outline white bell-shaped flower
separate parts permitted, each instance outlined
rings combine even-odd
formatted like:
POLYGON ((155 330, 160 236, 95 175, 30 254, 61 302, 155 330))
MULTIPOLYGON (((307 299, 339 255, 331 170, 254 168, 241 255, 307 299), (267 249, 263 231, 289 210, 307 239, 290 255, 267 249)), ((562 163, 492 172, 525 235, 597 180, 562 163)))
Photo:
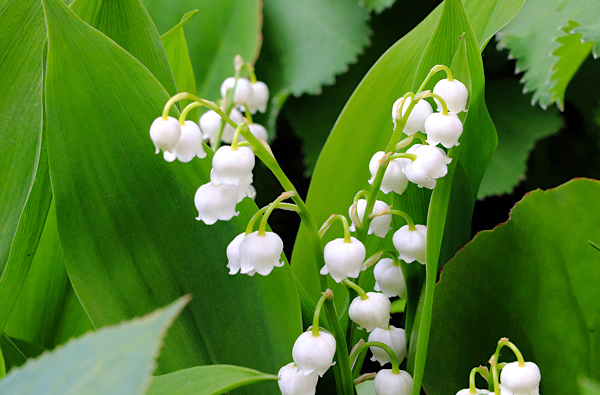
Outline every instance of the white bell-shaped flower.
POLYGON ((407 298, 407 292, 405 280, 400 265, 394 265, 393 260, 389 258, 382 258, 375 266, 373 271, 376 282, 374 289, 383 293, 386 297, 390 298, 396 296, 405 299, 407 298))
POLYGON ((473 394, 470 392, 470 388, 466 388, 468 389, 463 389, 456 393, 458 394, 455 395, 490 395, 494 393, 484 389, 476 389, 476 392, 477 393, 473 394))
POLYGON ((279 378, 278 383, 282 395, 315 395, 316 387, 319 377, 316 373, 305 375, 297 368, 296 364, 292 362, 284 366, 279 370, 278 375, 279 378))
POLYGON ((251 100, 253 94, 253 90, 252 85, 247 78, 240 78, 236 81, 234 77, 230 77, 225 79, 220 88, 221 96, 225 98, 229 89, 233 89, 235 84, 235 91, 233 99, 235 105, 243 105, 247 103, 251 100))
MULTIPOLYGON (((265 127, 259 124, 253 123, 249 125, 249 129, 252 135, 253 135, 257 138, 267 141, 268 137, 268 133, 265 127)), ((244 137, 240 135, 238 141, 247 141, 244 137)))
POLYGON ((534 362, 525 362, 525 366, 519 366, 519 362, 514 362, 506 365, 501 371, 500 380, 503 388, 507 394, 514 395, 539 395, 539 386, 541 379, 541 375, 539 367, 534 362))
MULTIPOLYGON (((433 93, 440 96, 445 102, 449 110, 455 113, 465 111, 468 97, 468 90, 464 84, 456 79, 450 81, 446 79, 442 79, 434 86, 433 93)), ((438 106, 438 111, 441 107, 441 106, 437 99, 434 99, 438 106)))
MULTIPOLYGON (((390 325, 388 329, 376 328, 369 334, 368 341, 377 341, 385 344, 390 347, 397 357, 398 359, 398 363, 402 363, 407 354, 406 338, 404 329, 395 327, 390 325)), ((382 367, 384 364, 391 362, 389 355, 385 350, 379 347, 374 346, 369 348, 374 356, 370 360, 379 362, 382 367)))
MULTIPOLYGON (((199 124, 203 134, 203 138, 211 141, 212 142, 217 139, 221 126, 222 119, 220 115, 211 109, 205 113, 200 117, 199 124)), ((221 137, 222 142, 231 143, 235 130, 230 124, 226 123, 225 124, 221 137)), ((243 117, 240 111, 234 108, 230 112, 229 116, 232 121, 237 124, 242 123, 243 117)))
POLYGON ((150 136, 154 144, 156 149, 155 153, 159 153, 161 149, 166 152, 171 152, 177 144, 181 136, 181 126, 178 120, 169 116, 167 120, 165 120, 161 117, 156 118, 153 122, 150 128, 150 136))
MULTIPOLYGON (((399 158, 389 161, 384 174, 380 189, 385 195, 391 191, 401 194, 404 192, 408 184, 408 180, 403 170, 405 166, 411 162, 411 160, 406 158, 399 158)), ((373 155, 369 163, 369 169, 371 174, 371 178, 368 182, 372 185, 381 160, 385 153, 381 150, 373 155)))
POLYGON ((376 328, 387 328, 389 324, 391 304, 388 298, 383 293, 369 292, 367 294, 367 299, 362 300, 360 296, 356 297, 352 302, 348 310, 349 318, 361 327, 366 329, 368 333, 372 331, 376 328))
POLYGON ((378 395, 412 395, 413 380, 409 373, 401 370, 398 374, 393 373, 391 369, 381 369, 376 375, 374 380, 375 394, 378 395))
POLYGON ((410 154, 414 154, 418 157, 406 165, 403 170, 408 180, 416 184, 420 187, 424 187, 432 190, 436 184, 436 179, 447 175, 447 165, 452 161, 443 150, 437 147, 428 145, 415 144, 406 152, 410 154))
POLYGON ((244 232, 235 237, 230 243, 226 249, 226 253, 228 260, 227 268, 231 269, 229 273, 231 275, 235 274, 239 272, 241 267, 240 264, 240 252, 239 247, 244 238, 246 234, 244 232))
POLYGON ((215 153, 212 160, 212 167, 211 180, 218 183, 225 183, 238 186, 237 185, 248 180, 252 181, 252 171, 255 165, 255 156, 251 149, 247 147, 238 147, 234 149, 230 146, 221 146, 215 153))
POLYGON ((178 142, 171 152, 165 151, 164 154, 164 159, 169 162, 172 162, 176 159, 185 163, 190 162, 194 157, 203 158, 207 155, 203 147, 203 137, 199 127, 194 121, 186 120, 184 125, 181 128, 181 135, 178 142))
POLYGON ((365 259, 366 255, 366 250, 363 244, 357 239, 351 236, 351 242, 348 243, 342 238, 335 239, 326 244, 324 251, 325 266, 319 271, 323 275, 330 274, 333 279, 339 283, 347 277, 356 278, 360 274, 361 266, 365 259))
POLYGON ((426 264, 426 252, 427 230, 427 225, 415 225, 416 230, 410 230, 409 225, 404 225, 394 233, 392 240, 394 245, 398 252, 401 259, 408 263, 416 261, 422 264, 426 264))
POLYGON ((252 90, 252 95, 250 99, 247 103, 247 107, 249 111, 253 114, 257 112, 265 113, 269 98, 269 91, 268 87, 265 83, 261 81, 256 82, 251 84, 252 90))
POLYGON ((326 371, 333 365, 333 359, 336 349, 336 342, 334 337, 329 333, 319 330, 319 335, 314 336, 312 331, 305 332, 298 337, 293 347, 292 354, 294 361, 300 370, 306 375, 316 372, 319 376, 323 376, 326 371))
MULTIPOLYGON (((420 131, 424 131, 424 124, 427 117, 433 113, 433 110, 430 104, 423 99, 418 101, 416 105, 413 108, 405 124, 403 131, 406 135, 411 136, 420 131)), ((404 102, 402 109, 402 115, 397 107, 399 102, 395 101, 393 108, 393 120, 395 125, 406 112, 412 101, 412 98, 408 97, 404 102)))
POLYGON ((431 115, 425 120, 425 131, 427 135, 427 143, 433 146, 441 143, 445 148, 449 148, 460 145, 458 141, 463 131, 463 125, 456 113, 450 112, 444 115, 443 113, 439 112, 431 115))
POLYGON ((199 214, 196 220, 201 220, 208 225, 212 225, 218 220, 227 221, 240 213, 235 211, 235 207, 237 203, 238 192, 236 187, 232 185, 214 183, 212 181, 201 186, 197 191, 195 195, 194 201, 199 214))
POLYGON ((275 267, 280 267, 285 264, 280 258, 283 251, 283 242, 279 236, 272 232, 267 232, 263 235, 259 234, 258 230, 244 237, 239 246, 240 273, 252 276, 255 272, 265 276, 269 274, 275 267))
MULTIPOLYGON (((386 214, 374 218, 371 222, 369 227, 368 234, 374 234, 383 239, 391 229, 391 214, 386 214)), ((361 223, 363 220, 367 203, 366 199, 359 199, 356 203, 356 213, 361 223)), ((374 205, 373 212, 379 212, 388 208, 388 204, 382 201, 377 200, 374 205)), ((352 221, 349 229, 352 233, 357 229, 351 214, 352 206, 349 207, 349 215, 352 221)))

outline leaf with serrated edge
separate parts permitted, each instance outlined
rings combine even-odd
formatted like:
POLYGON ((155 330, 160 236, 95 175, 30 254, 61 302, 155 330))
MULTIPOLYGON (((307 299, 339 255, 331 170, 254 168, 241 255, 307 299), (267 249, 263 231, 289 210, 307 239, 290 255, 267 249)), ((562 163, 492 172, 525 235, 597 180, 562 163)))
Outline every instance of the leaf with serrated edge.
POLYGON ((585 42, 597 40, 598 34, 587 35, 588 31, 593 33, 596 26, 600 25, 600 3, 595 0, 566 1, 560 0, 528 0, 519 13, 498 35, 500 48, 509 48, 511 58, 517 59, 515 73, 525 72, 521 81, 527 91, 534 92, 532 103, 539 103, 543 109, 555 102, 562 109, 565 89, 574 73, 579 67, 591 48, 591 44, 587 45, 587 53, 569 57, 573 50, 581 52, 577 47, 585 42), (564 40, 565 35, 578 34, 584 34, 573 40, 564 40), (576 23, 579 27, 570 26, 572 22, 576 23))
MULTIPOLYGON (((469 372, 474 366, 485 365, 501 337, 507 337, 519 347, 526 359, 539 365, 542 375, 540 393, 551 395, 572 394, 577 385, 576 376, 587 375, 598 380, 597 366, 600 361, 598 348, 600 316, 597 302, 600 298, 600 270, 598 252, 588 245, 588 239, 600 239, 600 229, 597 225, 600 212, 597 202, 600 198, 600 182, 588 179, 576 179, 553 190, 531 192, 511 210, 510 219, 493 230, 481 232, 469 243, 445 266, 436 290, 432 327, 437 328, 432 333, 425 376, 425 387, 428 393, 444 395, 454 393, 465 386, 469 372)), ((512 362, 516 357, 508 350, 502 357, 502 362, 512 362)))
POLYGON ((107 327, 83 336, 42 355, 18 368, 13 369, 0 383, 0 393, 13 394, 22 394, 71 395, 91 393, 102 394, 144 394, 150 384, 152 372, 156 369, 156 359, 162 346, 162 339, 177 316, 190 300, 188 296, 179 299, 168 306, 144 317, 111 327, 107 327))
POLYGON ((394 3, 397 0, 365 0, 361 2, 365 5, 364 6, 375 12, 379 13, 385 9, 391 7, 394 3))

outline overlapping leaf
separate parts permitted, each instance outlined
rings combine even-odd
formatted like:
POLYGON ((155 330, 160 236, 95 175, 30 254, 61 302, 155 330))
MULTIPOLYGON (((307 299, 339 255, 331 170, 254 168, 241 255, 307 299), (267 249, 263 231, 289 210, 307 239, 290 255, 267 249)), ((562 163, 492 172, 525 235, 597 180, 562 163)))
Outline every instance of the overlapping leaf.
MULTIPOLYGON (((207 363, 232 363, 272 373, 288 361, 290 347, 301 329, 298 296, 288 267, 277 269, 267 278, 227 275, 225 251, 227 244, 245 228, 246 222, 256 207, 249 199, 237 206, 241 213, 234 220, 209 227, 196 221, 193 200, 195 190, 209 179, 210 158, 186 164, 165 162, 160 155, 156 155, 148 135, 149 125, 159 114, 169 95, 153 76, 136 60, 100 33, 86 25, 57 0, 47 0, 45 4, 49 35, 48 75, 47 82, 48 140, 51 174, 55 195, 58 226, 67 268, 75 289, 94 324, 100 326, 117 322, 148 311, 180 295, 190 293, 195 299, 169 332, 158 366, 162 373, 207 363)), ((274 393, 277 386, 259 385, 251 393, 274 393)))
MULTIPOLYGON (((600 24, 600 3, 593 0, 578 1, 546 0, 531 0, 526 2, 521 11, 499 34, 499 47, 509 49, 511 56, 517 59, 516 72, 526 71, 522 79, 525 90, 534 92, 532 103, 538 102, 544 108, 556 102, 559 108, 563 108, 563 98, 567 85, 583 61, 592 49, 592 42, 598 40, 598 31, 600 24), (544 17, 540 18, 541 9, 544 13, 544 17)), ((599 53, 597 44, 594 48, 595 57, 599 53)))
POLYGON ((363 0, 362 3, 368 8, 378 13, 392 6, 396 0, 363 0))
MULTIPOLYGON (((589 245, 588 240, 600 240, 597 218, 600 214, 596 203, 600 197, 600 186, 596 180, 578 179, 550 191, 535 191, 526 196, 511 212, 511 219, 493 230, 480 233, 446 265, 436 288, 432 333, 425 381, 427 392, 443 395, 453 394, 467 385, 470 368, 486 363, 500 338, 507 337, 519 347, 527 360, 532 360, 540 366, 542 377, 540 393, 557 394, 576 393, 578 375, 584 375, 597 380, 600 376, 597 345, 599 316, 598 301, 600 291, 596 285, 600 279, 599 252, 589 245)), ((507 351, 504 361, 511 361, 512 354, 507 351)))

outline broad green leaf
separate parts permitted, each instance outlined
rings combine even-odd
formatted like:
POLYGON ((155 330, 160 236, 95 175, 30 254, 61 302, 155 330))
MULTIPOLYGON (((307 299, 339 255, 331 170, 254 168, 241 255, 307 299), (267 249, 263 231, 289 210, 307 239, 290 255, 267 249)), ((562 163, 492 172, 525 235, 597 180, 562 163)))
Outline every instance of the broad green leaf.
POLYGON ((0 1, 0 94, 3 99, 0 103, 0 143, 7 149, 0 163, 0 272, 0 333, 9 316, 26 275, 39 239, 50 201, 48 173, 45 152, 42 148, 42 51, 46 32, 43 22, 41 5, 38 0, 18 1, 0 1))
POLYGON ((344 0, 331 0, 326 2, 318 0, 297 1, 293 0, 264 0, 264 43, 261 57, 256 66, 259 77, 264 75, 264 80, 268 84, 273 96, 289 93, 297 95, 304 93, 320 93, 322 85, 332 85, 335 75, 346 70, 348 64, 356 61, 357 57, 369 42, 370 31, 367 22, 368 13, 357 2, 344 0))
POLYGON ((224 79, 234 74, 233 61, 235 55, 240 54, 247 62, 255 62, 258 56, 261 45, 261 31, 262 25, 261 2, 257 0, 182 0, 175 2, 171 0, 142 0, 161 32, 166 32, 178 23, 181 15, 196 8, 200 11, 198 15, 186 25, 189 48, 199 95, 210 100, 215 100, 220 97, 220 87, 224 79))
POLYGON ((21 340, 8 337, 4 332, 0 337, 0 348, 2 351, 6 367, 6 372, 10 371, 13 367, 20 366, 26 362, 28 358, 34 358, 36 357, 46 350, 43 348, 26 342, 21 340))
POLYGON ((38 247, 19 298, 5 327, 5 333, 14 338, 51 349, 73 337, 77 337, 88 331, 94 329, 73 290, 67 274, 58 236, 54 204, 50 209, 38 247))
POLYGON ((391 7, 394 3, 397 0, 364 0, 359 2, 361 4, 368 8, 372 11, 379 13, 385 9, 391 7))
MULTIPOLYGON (((526 90, 533 92, 532 103, 538 103, 544 108, 556 102, 561 110, 564 105, 564 93, 569 82, 581 64, 592 49, 592 42, 598 39, 597 31, 600 24, 600 3, 594 0, 567 1, 561 0, 528 0, 521 11, 499 34, 499 48, 509 48, 511 57, 517 58, 516 72, 525 71, 522 81, 526 90)), ((594 52, 597 56, 597 45, 594 52)))
POLYGON ((156 366, 155 360, 162 346, 162 340, 171 324, 189 300, 189 297, 183 297, 172 304, 149 315, 112 327, 104 328, 84 336, 28 362, 20 368, 14 369, 0 382, 0 393, 13 394, 52 394, 61 395, 74 394, 144 394, 151 381, 151 376, 156 366))
POLYGON ((600 384, 596 381, 588 379, 590 378, 584 377, 580 377, 578 381, 580 392, 581 395, 600 395, 600 384))
MULTIPOLYGON (((185 92, 196 93, 196 85, 193 68, 191 62, 187 44, 184 33, 183 27, 187 23, 200 11, 195 10, 189 12, 184 15, 179 23, 166 33, 161 36, 162 41, 174 76, 178 92, 185 92)), ((199 118, 198 108, 194 108, 189 114, 189 118, 194 120, 199 118)), ((191 101, 182 101, 181 108, 184 108, 191 101)))
POLYGON ((513 189, 525 176, 527 157, 538 139, 557 133, 563 124, 562 120, 556 108, 549 108, 545 111, 531 105, 527 96, 523 95, 516 80, 490 80, 486 87, 486 98, 491 116, 498 133, 498 148, 493 154, 482 181, 478 195, 479 199, 492 195, 511 193, 513 189))
POLYGON ((224 393, 243 386, 266 380, 278 380, 278 376, 267 374, 254 370, 237 366, 227 365, 213 365, 209 366, 196 367, 178 371, 165 375, 154 377, 147 395, 185 395, 189 394, 202 395, 215 395, 224 393))
MULTIPOLYGON (((471 368, 487 362, 500 338, 507 337, 519 347, 526 359, 538 363, 542 373, 541 392, 548 395, 574 393, 579 375, 585 375, 597 380, 600 376, 597 368, 600 360, 597 348, 600 318, 597 301, 600 297, 600 290, 597 286, 600 276, 599 254, 587 241, 600 239, 600 228, 596 225, 600 211, 596 203, 600 197, 600 184, 594 180, 578 179, 552 190, 531 192, 512 209, 510 220, 491 231, 481 232, 446 265, 436 289, 431 338, 425 376, 425 387, 430 394, 454 394, 468 382, 468 375, 471 368)), ((510 362, 515 359, 511 351, 505 351, 501 360, 510 362)))
MULTIPOLYGON (((193 198, 196 189, 209 180, 212 153, 205 159, 185 164, 167 162, 157 155, 148 134, 149 125, 159 115, 169 96, 155 78, 135 59, 99 32, 91 28, 57 0, 47 0, 45 4, 49 35, 47 78, 48 147, 59 234, 67 268, 74 289, 95 326, 100 327, 142 314, 182 294, 192 294, 195 298, 166 337, 164 351, 159 359, 159 372, 163 373, 204 364, 218 363, 245 366, 266 372, 274 372, 289 361, 291 346, 301 330, 299 299, 289 267, 277 268, 267 277, 229 276, 225 248, 235 236, 242 232, 257 206, 248 198, 237 206, 241 214, 230 221, 208 226, 197 221, 193 198)), ((274 393, 277 386, 260 385, 251 393, 274 393)))
MULTIPOLYGON (((356 192, 368 186, 367 182, 369 178, 368 163, 374 153, 385 148, 392 131, 391 106, 397 98, 413 88, 413 80, 420 60, 439 17, 442 8, 438 8, 414 29, 388 50, 373 67, 357 88, 340 115, 318 160, 307 197, 307 203, 317 223, 321 223, 333 213, 346 213, 356 192)), ((477 23, 475 33, 480 47, 486 43, 495 30, 507 23, 507 16, 514 15, 521 5, 521 1, 503 2, 502 12, 494 3, 485 8, 478 1, 469 1, 466 5, 468 12, 474 12, 478 18, 488 23, 477 23)), ((292 264, 294 272, 312 297, 319 298, 318 273, 307 244, 305 232, 301 227, 293 251, 292 264)), ((414 219, 422 223, 426 220, 427 198, 414 187, 405 192, 404 204, 414 219)), ((343 295, 343 288, 338 288, 334 293, 343 295)), ((459 42, 456 36, 454 50, 459 42)), ((328 233, 334 234, 338 231, 333 229, 328 233)))
POLYGON ((71 6, 75 13, 83 15, 82 19, 109 37, 143 64, 160 82, 171 95, 178 93, 166 53, 155 25, 150 16, 144 7, 141 0, 76 0, 71 6), (84 19, 93 16, 91 19, 84 19))

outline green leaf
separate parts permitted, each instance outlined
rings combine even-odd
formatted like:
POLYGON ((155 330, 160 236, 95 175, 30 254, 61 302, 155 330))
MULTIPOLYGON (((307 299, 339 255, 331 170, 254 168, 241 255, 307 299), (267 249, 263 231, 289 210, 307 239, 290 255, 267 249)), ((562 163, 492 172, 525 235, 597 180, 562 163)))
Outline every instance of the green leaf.
POLYGON ((261 57, 258 62, 256 68, 259 75, 265 75, 264 79, 274 97, 288 93, 298 95, 302 93, 320 93, 322 85, 332 85, 335 75, 346 70, 348 64, 356 61, 357 57, 369 42, 370 31, 367 22, 368 13, 356 2, 344 0, 332 0, 325 2, 318 0, 297 1, 293 0, 264 0, 264 43, 261 57))
POLYGON ((23 287, 5 329, 5 333, 14 338, 44 347, 46 349, 51 349, 73 337, 77 337, 88 331, 94 329, 73 290, 67 274, 58 234, 54 204, 49 211, 40 241, 23 287))
MULTIPOLYGON (((103 35, 82 22, 58 0, 45 0, 49 37, 47 79, 48 147, 59 234, 67 268, 74 289, 95 326, 100 327, 142 314, 182 294, 192 294, 195 298, 166 337, 164 351, 159 359, 159 372, 163 373, 204 364, 219 363, 245 366, 271 373, 289 361, 290 348, 301 330, 299 297, 289 267, 277 268, 267 277, 229 276, 225 248, 233 238, 244 230, 257 205, 247 198, 236 207, 241 213, 232 220, 209 226, 197 221, 193 198, 196 189, 209 180, 212 153, 204 160, 196 159, 190 163, 166 162, 161 155, 154 155, 154 147, 148 136, 149 126, 161 111, 169 96, 159 83, 140 63, 103 35)), ((254 394, 275 393, 277 387, 265 384, 252 389, 254 394)))
POLYGON ((580 392, 581 395, 600 395, 600 384, 597 382, 586 377, 580 377, 578 381, 580 392))
POLYGON ((142 63, 160 82, 171 95, 177 93, 175 82, 160 36, 153 21, 140 0, 76 0, 72 5, 72 9, 78 14, 84 15, 82 19, 105 34, 142 63), (90 20, 83 18, 93 16, 90 20))
POLYGON ((0 112, 4 114, 0 122, 0 143, 7 149, 0 164, 0 246, 0 333, 6 323, 21 288, 38 242, 50 201, 50 190, 45 151, 42 147, 42 51, 46 33, 42 18, 41 4, 36 0, 24 1, 0 1, 0 94, 3 99, 0 103, 0 112))
POLYGON ((391 7, 394 3, 397 0, 365 0, 361 2, 365 4, 363 5, 368 8, 372 11, 379 13, 385 9, 391 7))
MULTIPOLYGON (((178 92, 185 92, 196 93, 196 84, 193 70, 183 28, 199 11, 193 10, 184 15, 179 23, 166 33, 161 36, 162 41, 176 82, 178 92)), ((194 120, 199 118, 199 112, 197 107, 189 113, 189 118, 194 120)), ((181 108, 183 108, 192 101, 181 101, 181 108)))
POLYGON ((224 393, 246 385, 267 380, 278 380, 278 376, 267 374, 254 370, 237 366, 227 365, 213 365, 209 366, 196 367, 179 371, 165 375, 154 377, 147 395, 185 395, 190 394, 201 395, 215 395, 224 393))
POLYGON ((486 99, 490 112, 498 133, 498 148, 493 154, 482 181, 478 195, 479 199, 492 195, 511 193, 513 189, 523 178, 525 174, 527 159, 537 140, 556 133, 564 125, 556 108, 550 108, 545 111, 530 105, 528 97, 520 93, 520 88, 517 82, 511 79, 489 81, 486 87, 486 99))
POLYGON ((248 62, 255 62, 258 56, 261 45, 261 30, 262 26, 261 5, 260 0, 182 0, 178 1, 150 0, 143 1, 160 31, 165 32, 178 23, 181 15, 193 9, 197 9, 201 11, 186 27, 187 35, 190 39, 188 43, 195 75, 199 95, 210 100, 214 100, 220 97, 220 87, 225 78, 232 76, 234 72, 233 63, 234 56, 239 54, 248 62))
POLYGON ((11 370, 14 367, 23 365, 27 360, 29 358, 34 358, 47 350, 39 346, 17 339, 8 337, 4 332, 0 337, 0 348, 3 354, 7 372, 11 370))
POLYGON ((597 31, 600 24, 600 4, 593 0, 572 1, 554 0, 528 0, 519 14, 499 34, 499 48, 509 48, 511 57, 517 58, 516 72, 526 71, 522 79, 525 89, 534 93, 531 103, 538 103, 544 108, 556 102, 561 110, 564 105, 564 94, 568 84, 575 73, 592 49, 592 42, 598 39, 597 31))
MULTIPOLYGON (((487 362, 500 338, 507 337, 519 347, 526 359, 538 363, 542 373, 541 392, 548 395, 573 393, 577 385, 577 377, 583 374, 597 380, 600 376, 597 368, 600 357, 597 349, 599 328, 598 301, 600 297, 600 290, 596 285, 600 279, 599 253, 588 245, 588 240, 600 238, 597 220, 600 212, 596 203, 600 197, 600 184, 596 181, 579 178, 551 191, 532 191, 512 209, 510 220, 491 231, 481 232, 446 265, 436 290, 431 339, 425 377, 427 392, 434 394, 454 394, 466 385, 471 368, 487 362)), ((514 361, 514 356, 508 351, 503 354, 502 361, 514 361)))
POLYGON ((12 370, 0 383, 0 392, 9 394, 54 394, 59 395, 92 393, 97 394, 143 394, 150 384, 152 373, 156 367, 155 360, 160 351, 163 338, 171 324, 189 300, 189 297, 183 297, 170 305, 149 315, 109 328, 104 328, 72 341, 50 353, 46 353, 34 360, 29 361, 20 368, 12 370))

